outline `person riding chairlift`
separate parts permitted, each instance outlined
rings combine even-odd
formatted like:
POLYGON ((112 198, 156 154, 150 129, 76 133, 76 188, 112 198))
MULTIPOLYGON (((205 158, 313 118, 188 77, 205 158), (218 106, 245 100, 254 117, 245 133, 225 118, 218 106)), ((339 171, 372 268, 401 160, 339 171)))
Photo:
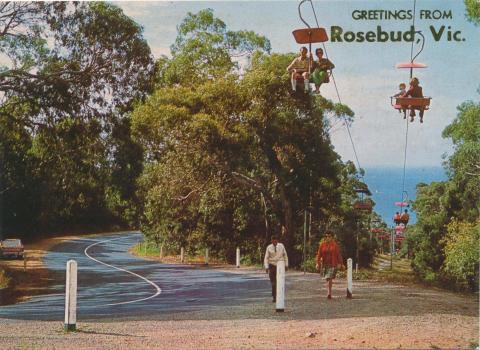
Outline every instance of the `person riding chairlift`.
POLYGON ((407 225, 409 221, 409 216, 408 211, 406 208, 403 214, 402 212, 401 219, 400 217, 401 223, 402 223, 406 226, 407 225))
POLYGON ((396 212, 394 216, 394 222, 397 226, 398 225, 402 222, 401 219, 401 214, 398 212, 396 212))
MULTIPOLYGON (((419 80, 415 77, 411 79, 409 90, 401 97, 423 98, 423 93, 422 88, 419 84, 419 80)), ((424 107, 422 106, 413 107, 415 106, 409 106, 410 112, 411 122, 413 122, 416 115, 415 113, 415 109, 419 110, 420 112, 420 123, 423 123, 424 107)))
POLYGON ((304 86, 305 92, 309 92, 309 80, 310 76, 309 71, 309 64, 312 60, 307 57, 308 50, 304 45, 300 49, 300 56, 296 57, 287 68, 287 72, 291 73, 291 78, 292 90, 296 92, 297 84, 297 79, 299 80, 303 78, 304 82, 304 86))
POLYGON ((329 73, 335 66, 331 61, 323 57, 324 52, 321 48, 317 48, 315 51, 317 58, 313 63, 313 72, 311 76, 316 88, 315 92, 318 94, 320 93, 320 88, 323 83, 329 83, 329 73))

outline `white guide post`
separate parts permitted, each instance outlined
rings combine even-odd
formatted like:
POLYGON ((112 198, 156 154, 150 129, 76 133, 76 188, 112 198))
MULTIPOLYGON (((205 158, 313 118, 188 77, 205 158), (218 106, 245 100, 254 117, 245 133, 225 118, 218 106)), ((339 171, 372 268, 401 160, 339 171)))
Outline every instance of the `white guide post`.
POLYGON ((349 258, 347 260, 347 298, 351 299, 353 295, 352 293, 353 283, 352 279, 353 275, 352 266, 352 260, 353 259, 349 258))
POLYGON ((181 263, 184 263, 184 247, 181 247, 181 263))
POLYGON ((239 268, 240 266, 240 248, 237 247, 236 250, 236 267, 239 268))
POLYGON ((209 263, 209 250, 207 247, 205 250, 205 265, 208 265, 209 263))
POLYGON ((160 258, 163 258, 163 243, 160 247, 160 258))
POLYGON ((358 262, 356 262, 355 269, 355 273, 358 274, 358 262))
POLYGON ((276 285, 276 312, 284 312, 285 304, 285 261, 279 261, 277 262, 276 285))
POLYGON ((77 262, 74 260, 68 260, 66 267, 66 287, 65 310, 65 316, 64 329, 67 331, 76 331, 76 314, 77 292, 77 262))

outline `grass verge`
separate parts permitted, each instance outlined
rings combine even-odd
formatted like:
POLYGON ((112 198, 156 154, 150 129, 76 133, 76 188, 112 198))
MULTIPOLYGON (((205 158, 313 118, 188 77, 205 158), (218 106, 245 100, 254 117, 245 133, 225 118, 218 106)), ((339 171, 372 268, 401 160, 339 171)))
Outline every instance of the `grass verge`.
POLYGON ((0 289, 4 289, 8 287, 10 283, 10 279, 7 275, 3 269, 0 269, 0 289))
MULTIPOLYGON (((154 244, 145 244, 144 242, 140 242, 128 250, 134 255, 148 258, 168 263, 180 263, 180 252, 176 253, 164 249, 160 255, 160 247, 154 244)), ((192 255, 190 252, 185 252, 184 262, 188 264, 205 264, 205 255, 199 254, 192 255)), ((224 264, 227 263, 223 260, 215 257, 209 256, 209 264, 212 265, 224 264)))

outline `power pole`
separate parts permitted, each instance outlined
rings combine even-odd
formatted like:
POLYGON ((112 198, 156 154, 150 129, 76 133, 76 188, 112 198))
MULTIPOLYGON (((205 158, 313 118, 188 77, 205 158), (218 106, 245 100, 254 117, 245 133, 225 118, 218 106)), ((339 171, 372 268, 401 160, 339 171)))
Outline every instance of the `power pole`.
POLYGON ((3 151, 4 149, 2 144, 0 147, 0 242, 3 238, 3 200, 5 189, 4 191, 3 184, 3 163, 4 153, 3 151))
POLYGON ((303 254, 303 258, 304 272, 304 276, 306 273, 306 244, 307 226, 307 214, 308 210, 306 208, 304 211, 304 231, 303 254))
POLYGON ((391 243, 390 260, 390 269, 393 270, 393 259, 394 245, 395 231, 396 230, 392 229, 391 234, 391 243))
POLYGON ((357 220, 356 240, 356 273, 358 273, 359 261, 359 237, 360 223, 358 219, 357 220))

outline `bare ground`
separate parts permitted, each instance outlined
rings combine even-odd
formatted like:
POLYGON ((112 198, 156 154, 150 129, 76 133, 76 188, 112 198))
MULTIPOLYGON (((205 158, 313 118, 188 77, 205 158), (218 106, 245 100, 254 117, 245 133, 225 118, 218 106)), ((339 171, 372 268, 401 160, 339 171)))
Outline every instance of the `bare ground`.
MULTIPOLYGON (((288 285, 285 313, 276 313, 270 300, 261 299, 248 305, 210 308, 210 310, 159 315, 153 320, 113 320, 105 322, 77 322, 78 332, 64 334, 62 322, 21 321, 0 319, 0 343, 2 349, 132 349, 327 349, 468 349, 478 342, 478 300, 476 296, 452 293, 441 290, 366 281, 354 282, 354 298, 348 301, 345 297, 345 280, 337 280, 334 289, 334 299, 326 300, 323 282, 318 275, 290 272, 286 277, 291 281, 288 285)), ((247 269, 241 271, 229 269, 233 273, 261 274, 259 270, 247 269)))
MULTIPOLYGON (((478 346, 479 332, 479 322, 478 295, 459 294, 438 289, 412 285, 395 284, 382 281, 354 281, 354 299, 346 300, 346 282, 343 278, 335 281, 333 300, 325 299, 326 291, 324 281, 316 274, 306 274, 289 271, 287 275, 287 292, 285 313, 276 313, 270 300, 260 298, 254 302, 240 306, 214 307, 208 310, 173 314, 160 314, 153 319, 119 319, 99 322, 78 320, 78 332, 64 333, 62 322, 23 321, 0 319, 0 349, 203 349, 409 349, 465 349, 478 346)), ((232 267, 215 266, 231 273, 261 274, 267 278, 264 271, 251 268, 236 269, 232 267)), ((235 298, 234 290, 231 298, 235 298)))
POLYGON ((64 240, 74 238, 72 237, 64 237, 60 238, 53 238, 45 239, 35 243, 25 245, 26 265, 24 260, 0 260, 0 268, 4 269, 10 280, 7 287, 0 290, 0 305, 5 305, 29 299, 33 296, 48 293, 50 281, 49 273, 42 261, 43 257, 50 247, 64 240))

